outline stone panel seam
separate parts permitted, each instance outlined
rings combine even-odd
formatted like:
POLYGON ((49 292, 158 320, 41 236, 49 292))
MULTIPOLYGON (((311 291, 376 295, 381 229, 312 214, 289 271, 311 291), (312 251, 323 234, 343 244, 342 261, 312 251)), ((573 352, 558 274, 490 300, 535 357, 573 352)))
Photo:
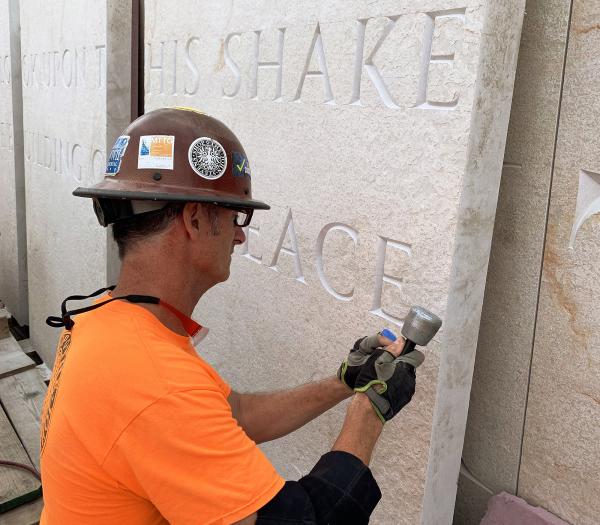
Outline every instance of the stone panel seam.
POLYGON ((13 155, 15 179, 15 184, 17 243, 17 260, 20 267, 18 273, 18 286, 22 295, 19 306, 15 306, 16 312, 11 312, 20 324, 25 325, 29 324, 29 288, 27 259, 28 255, 27 250, 26 195, 26 186, 24 159, 23 95, 21 60, 21 41, 20 0, 9 0, 9 39, 11 51, 11 86, 13 130, 13 155))
POLYGON ((523 421, 516 482, 515 489, 515 494, 518 495, 522 461, 523 457, 523 445, 525 437, 525 431, 530 390, 532 369, 535 346, 541 291, 544 263, 544 252, 545 254, 549 217, 549 212, 551 203, 553 182, 555 170, 557 146, 558 146, 559 132, 563 98, 571 28, 573 11, 573 0, 570 0, 569 14, 566 31, 565 47, 559 95, 558 111, 557 112, 552 162, 550 170, 550 176, 548 197, 547 201, 544 237, 542 245, 542 254, 539 274, 536 305, 533 327, 533 335, 528 374, 527 381, 527 390, 523 415, 523 421))
MULTIPOLYGON (((133 13, 133 23, 137 23, 137 27, 132 28, 137 40, 136 46, 131 46, 136 48, 137 53, 137 57, 132 56, 132 60, 136 59, 136 66, 137 72, 136 79, 136 98, 137 106, 134 106, 134 102, 132 99, 132 112, 136 111, 135 119, 145 113, 145 4, 145 0, 134 0, 133 13)), ((134 72, 132 66, 132 77, 134 72)))

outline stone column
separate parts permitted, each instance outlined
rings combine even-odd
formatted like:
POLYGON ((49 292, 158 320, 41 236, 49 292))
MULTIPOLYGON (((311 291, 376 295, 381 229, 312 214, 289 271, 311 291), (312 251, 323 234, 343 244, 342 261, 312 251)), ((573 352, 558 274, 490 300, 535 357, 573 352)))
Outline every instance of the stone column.
POLYGON ((574 0, 573 4, 551 192, 527 411, 524 431, 522 460, 519 474, 518 495, 536 505, 540 505, 570 523, 581 525, 595 525, 600 515, 600 332, 600 265, 600 153, 598 80, 600 73, 600 0, 574 0))
POLYGON ((539 288, 552 171, 570 10, 570 0, 527 0, 504 163, 494 230, 469 408, 469 414, 463 452, 464 465, 459 482, 455 520, 458 525, 478 525, 485 512, 487 501, 491 495, 503 492, 516 493, 520 461, 539 288))
POLYGON ((128 54, 131 47, 130 36, 131 4, 67 0, 52 3, 34 0, 21 5, 24 126, 29 270, 30 324, 33 344, 49 365, 53 362, 55 345, 60 331, 45 326, 46 316, 59 314, 61 301, 68 295, 89 293, 107 284, 108 263, 107 252, 107 233, 97 222, 90 200, 73 197, 71 193, 76 187, 90 185, 103 178, 106 152, 130 115, 130 95, 127 83, 120 75, 121 70, 128 76, 131 69, 128 54))
POLYGON ((0 6, 0 170, 1 203, 0 208, 0 294, 0 298, 18 323, 22 325, 28 324, 27 264, 26 239, 25 190, 23 155, 23 127, 20 47, 19 0, 3 0, 0 6))

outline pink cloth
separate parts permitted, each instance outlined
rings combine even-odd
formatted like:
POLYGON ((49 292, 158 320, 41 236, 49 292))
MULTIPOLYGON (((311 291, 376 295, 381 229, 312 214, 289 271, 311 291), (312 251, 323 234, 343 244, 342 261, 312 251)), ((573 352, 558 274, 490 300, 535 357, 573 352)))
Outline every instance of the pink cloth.
POLYGON ((488 502, 487 511, 480 525, 569 525, 569 524, 540 507, 534 507, 530 505, 522 499, 510 494, 504 492, 490 498, 488 502))

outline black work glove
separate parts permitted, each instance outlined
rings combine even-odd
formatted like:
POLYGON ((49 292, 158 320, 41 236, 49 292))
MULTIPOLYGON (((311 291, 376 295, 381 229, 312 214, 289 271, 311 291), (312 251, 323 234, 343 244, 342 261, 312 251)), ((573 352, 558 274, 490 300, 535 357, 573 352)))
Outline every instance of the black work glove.
POLYGON ((371 355, 379 355, 383 352, 382 343, 388 340, 379 334, 361 338, 356 341, 347 358, 342 363, 337 372, 337 377, 353 391, 355 387, 356 380, 363 366, 367 361, 371 355))
POLYGON ((366 362, 362 367, 355 382, 355 391, 365 393, 369 398, 374 409, 378 416, 384 423, 394 417, 404 406, 410 402, 415 390, 416 377, 415 370, 424 360, 423 354, 416 349, 407 354, 397 357, 385 350, 379 354, 373 354, 369 356, 366 362))

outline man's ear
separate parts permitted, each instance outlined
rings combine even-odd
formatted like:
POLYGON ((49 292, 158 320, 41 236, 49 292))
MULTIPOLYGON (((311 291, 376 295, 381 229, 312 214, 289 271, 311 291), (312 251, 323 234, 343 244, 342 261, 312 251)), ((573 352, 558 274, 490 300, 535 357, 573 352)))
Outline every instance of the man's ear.
POLYGON ((183 223, 186 231, 190 237, 196 237, 200 234, 200 230, 202 222, 202 207, 200 203, 191 202, 185 204, 182 214, 183 223))

